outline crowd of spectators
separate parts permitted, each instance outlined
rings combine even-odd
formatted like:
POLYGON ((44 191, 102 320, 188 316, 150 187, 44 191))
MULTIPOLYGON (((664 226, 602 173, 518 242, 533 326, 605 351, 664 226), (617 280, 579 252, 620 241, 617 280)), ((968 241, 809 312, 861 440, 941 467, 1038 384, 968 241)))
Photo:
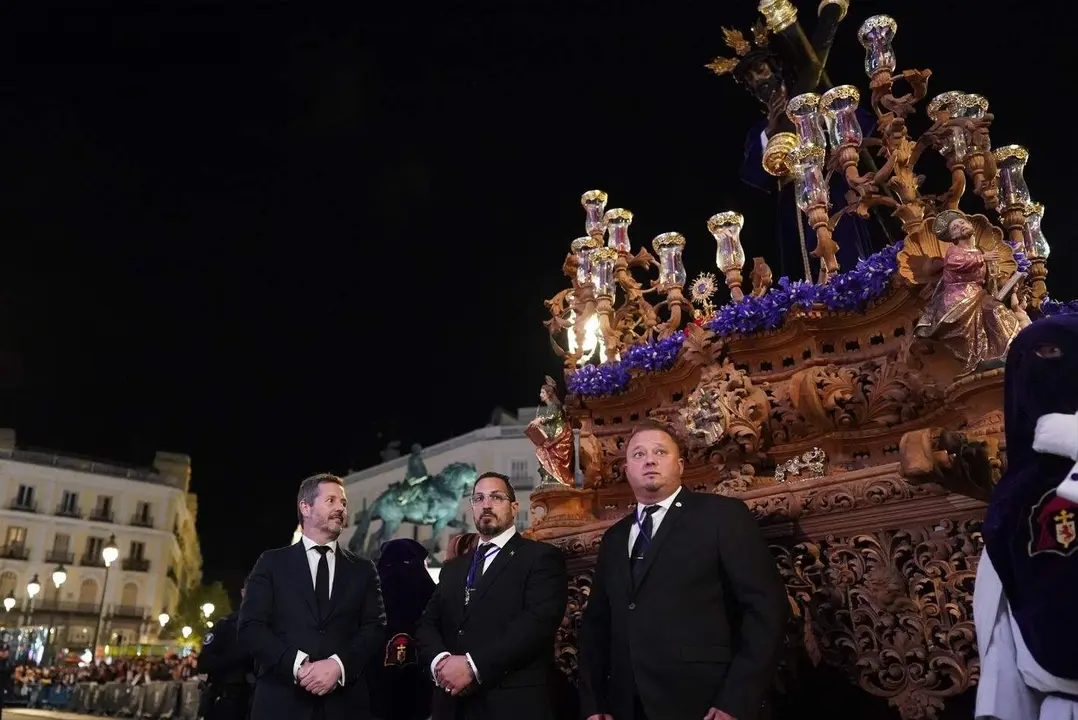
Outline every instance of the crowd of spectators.
POLYGON ((10 678, 6 693, 7 704, 35 706, 37 698, 49 696, 48 690, 73 687, 77 684, 91 682, 100 683, 121 682, 132 685, 141 685, 161 681, 181 681, 196 678, 197 656, 192 654, 185 657, 175 656, 126 658, 92 664, 75 662, 41 666, 31 663, 13 663, 10 668, 10 678))

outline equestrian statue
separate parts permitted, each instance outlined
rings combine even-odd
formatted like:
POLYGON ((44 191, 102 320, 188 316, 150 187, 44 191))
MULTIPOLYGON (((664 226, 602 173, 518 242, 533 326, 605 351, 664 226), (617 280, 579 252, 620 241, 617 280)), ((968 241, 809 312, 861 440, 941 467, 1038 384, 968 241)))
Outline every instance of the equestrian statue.
POLYGON ((354 553, 376 560, 383 542, 392 539, 403 522, 432 527, 432 538, 424 544, 433 560, 433 556, 440 551, 440 536, 445 527, 465 531, 468 525, 460 519, 460 502, 471 492, 477 477, 475 465, 459 462, 450 464, 438 474, 429 474, 420 456, 419 446, 413 446, 405 480, 394 483, 370 505, 358 514, 356 528, 347 548, 354 553), (367 539, 371 524, 377 518, 383 522, 367 539))

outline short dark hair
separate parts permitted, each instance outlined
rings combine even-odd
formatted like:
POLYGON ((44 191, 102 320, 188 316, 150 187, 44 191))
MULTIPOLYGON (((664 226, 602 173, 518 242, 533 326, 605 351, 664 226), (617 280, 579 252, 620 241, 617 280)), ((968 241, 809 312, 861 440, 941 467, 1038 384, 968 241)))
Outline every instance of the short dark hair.
POLYGON ((515 490, 512 486, 509 477, 500 473, 491 471, 487 471, 479 475, 473 485, 473 495, 475 491, 475 488, 482 479, 491 477, 499 479, 506 486, 506 493, 511 503, 512 502, 516 502, 516 497, 515 490))
POLYGON ((297 496, 297 515, 300 526, 303 527, 303 517, 299 505, 304 502, 309 505, 313 505, 318 495, 320 486, 324 483, 330 483, 335 484, 343 488, 344 484, 342 479, 330 473, 321 473, 309 477, 303 480, 300 485, 297 496))
POLYGON ((667 435, 675 444, 678 450, 679 456, 684 457, 685 453, 685 449, 681 439, 669 424, 653 418, 646 418, 634 426, 625 443, 626 451, 634 436, 645 431, 658 431, 667 435))

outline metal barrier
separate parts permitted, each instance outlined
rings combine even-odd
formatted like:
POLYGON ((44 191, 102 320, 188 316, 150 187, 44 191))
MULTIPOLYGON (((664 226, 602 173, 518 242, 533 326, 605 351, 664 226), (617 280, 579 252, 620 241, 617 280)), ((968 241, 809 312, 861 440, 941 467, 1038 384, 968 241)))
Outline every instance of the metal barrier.
POLYGON ((142 685, 131 685, 120 682, 99 683, 85 682, 72 686, 31 684, 20 687, 8 696, 9 705, 36 708, 54 708, 80 714, 148 720, 197 720, 200 692, 197 680, 183 681, 152 682, 142 685))

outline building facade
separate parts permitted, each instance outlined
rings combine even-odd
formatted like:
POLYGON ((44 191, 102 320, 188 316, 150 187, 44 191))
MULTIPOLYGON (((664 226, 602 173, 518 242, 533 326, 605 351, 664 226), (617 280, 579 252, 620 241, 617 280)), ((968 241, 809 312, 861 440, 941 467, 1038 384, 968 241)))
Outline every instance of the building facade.
MULTIPOLYGON (((473 463, 479 472, 494 471, 508 475, 515 490, 520 507, 517 518, 517 528, 523 530, 529 526, 530 492, 539 482, 539 468, 534 445, 524 434, 525 425, 536 415, 536 408, 520 408, 516 415, 496 411, 490 425, 423 449, 422 458, 429 474, 435 475, 452 462, 473 463)), ((349 505, 353 509, 351 521, 342 534, 341 542, 347 544, 355 531, 359 515, 393 484, 405 478, 409 457, 405 454, 364 470, 348 474, 344 479, 349 505)), ((426 543, 431 539, 431 528, 408 523, 402 526, 393 537, 410 537, 426 543)), ((462 498, 459 516, 469 529, 474 530, 471 509, 466 499, 462 498)), ((440 539, 442 551, 436 558, 443 560, 447 538, 461 530, 447 530, 440 539)), ((376 519, 372 524, 371 533, 381 524, 376 519)))
POLYGON ((0 598, 5 599, 4 627, 29 631, 30 645, 46 646, 48 636, 56 650, 90 647, 97 635, 99 646, 120 647, 155 641, 161 627, 158 618, 162 612, 175 615, 181 590, 200 584, 202 559, 196 529, 197 499, 190 491, 190 458, 179 454, 158 452, 152 470, 139 470, 62 455, 17 449, 12 430, 0 430, 0 598), (111 540, 117 548, 117 560, 107 567, 102 553, 111 540), (32 599, 27 588, 33 580, 41 588, 32 599), (62 586, 55 586, 54 576, 63 578, 62 586))

